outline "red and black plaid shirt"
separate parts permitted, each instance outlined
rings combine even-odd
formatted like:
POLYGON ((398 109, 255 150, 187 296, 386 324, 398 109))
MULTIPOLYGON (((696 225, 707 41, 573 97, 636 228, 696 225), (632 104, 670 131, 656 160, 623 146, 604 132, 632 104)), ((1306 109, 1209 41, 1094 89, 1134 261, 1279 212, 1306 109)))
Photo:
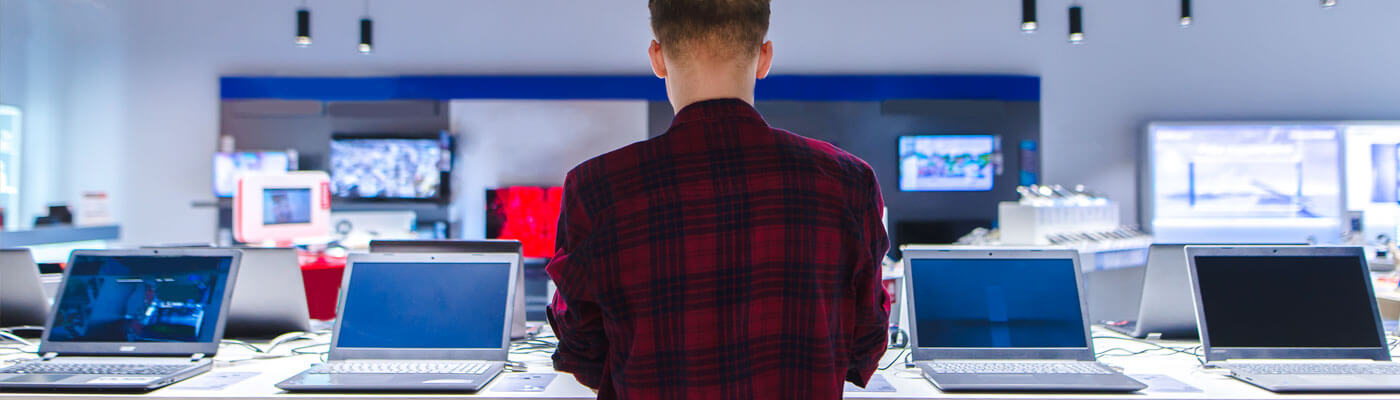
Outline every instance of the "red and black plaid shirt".
POLYGON ((753 107, 739 99, 705 101, 683 108, 666 134, 604 155, 579 165, 567 175, 556 255, 546 269, 559 288, 548 315, 560 343, 553 358, 556 369, 573 373, 581 383, 598 389, 600 398, 652 399, 834 399, 842 397, 843 380, 865 385, 886 349, 889 298, 881 285, 880 263, 889 246, 882 218, 883 202, 875 175, 865 162, 827 143, 769 127, 753 107))

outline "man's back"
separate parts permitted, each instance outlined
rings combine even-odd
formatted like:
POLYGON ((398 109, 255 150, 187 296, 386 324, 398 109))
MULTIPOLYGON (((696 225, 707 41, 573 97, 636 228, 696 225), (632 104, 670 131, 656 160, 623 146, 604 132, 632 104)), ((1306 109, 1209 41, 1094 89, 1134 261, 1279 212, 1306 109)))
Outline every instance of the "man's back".
POLYGON ((567 183, 558 257, 549 268, 561 291, 550 317, 562 339, 555 367, 576 374, 580 381, 600 389, 600 398, 839 398, 843 379, 864 383, 884 351, 888 310, 884 291, 879 287, 879 263, 888 247, 881 219, 882 205, 875 176, 864 162, 830 145, 769 127, 748 103, 733 99, 698 102, 679 112, 668 133, 588 161, 571 172, 567 183))

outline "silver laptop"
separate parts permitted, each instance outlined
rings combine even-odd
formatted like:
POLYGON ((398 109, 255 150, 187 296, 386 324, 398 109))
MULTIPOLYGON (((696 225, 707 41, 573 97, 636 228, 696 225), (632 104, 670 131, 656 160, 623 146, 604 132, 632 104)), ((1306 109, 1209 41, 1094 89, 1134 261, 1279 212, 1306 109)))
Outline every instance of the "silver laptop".
POLYGON ((503 370, 508 359, 510 318, 519 258, 514 254, 487 253, 481 254, 353 254, 346 268, 329 360, 278 384, 278 388, 290 391, 377 392, 474 392, 482 388, 503 370))
POLYGON ((524 338, 528 331, 523 250, 521 241, 515 240, 491 239, 489 240, 374 240, 370 242, 370 253, 505 253, 514 254, 522 259, 517 264, 516 274, 521 278, 516 280, 515 286, 511 336, 514 339, 524 338))
POLYGON ((233 294, 226 337, 241 338, 269 338, 290 332, 310 331, 310 319, 302 274, 296 250, 292 248, 241 248, 242 258, 239 277, 233 294))
MULTIPOLYGON (((1154 334, 1163 339, 1196 339, 1198 335, 1185 249, 1188 244, 1153 244, 1149 249, 1147 264, 1144 269, 1143 287, 1136 319, 1125 321, 1103 321, 1105 328, 1136 338, 1147 338, 1154 334)), ((1279 244, 1271 246, 1307 246, 1300 244, 1279 244)))
POLYGON ((49 311, 49 301, 43 290, 39 269, 28 249, 0 249, 0 327, 43 326, 49 311))
POLYGON ((73 251, 39 348, 42 359, 0 369, 0 390, 54 389, 143 391, 156 389, 208 371, 222 339, 227 307, 238 270, 240 254, 233 250, 162 250, 73 251))
MULTIPOLYGON (((241 253, 240 271, 231 302, 225 335, 229 338, 254 338, 265 339, 291 332, 302 332, 310 330, 310 319, 303 280, 297 253, 295 248, 238 248, 241 253)), ((173 244, 146 248, 152 249, 213 248, 207 245, 195 244, 173 244)))
POLYGON ((994 391, 1129 392, 1143 389, 1147 386, 1095 361, 1083 291, 1082 274, 1076 250, 919 250, 905 252, 906 292, 911 295, 908 302, 914 361, 933 384, 943 391, 994 391))
POLYGON ((1400 392, 1400 364, 1392 363, 1380 319, 1363 248, 1357 247, 1191 247, 1187 248, 1201 338, 1207 365, 1229 369, 1235 378, 1274 392, 1400 392))

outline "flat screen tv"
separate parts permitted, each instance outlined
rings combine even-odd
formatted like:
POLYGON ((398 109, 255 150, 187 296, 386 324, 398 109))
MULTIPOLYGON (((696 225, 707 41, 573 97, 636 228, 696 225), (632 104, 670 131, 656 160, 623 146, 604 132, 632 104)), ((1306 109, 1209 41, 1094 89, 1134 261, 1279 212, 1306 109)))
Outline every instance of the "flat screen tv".
POLYGON ((995 170, 994 159, 999 149, 997 137, 992 135, 922 135, 918 136, 903 136, 899 139, 900 173, 900 191, 989 191, 993 189, 995 170))
POLYGON ((228 153, 216 153, 213 160, 213 192, 218 197, 233 197, 240 174, 251 172, 267 174, 280 174, 296 169, 296 154, 289 152, 230 152, 228 153))
POLYGON ((552 257, 554 253, 563 191, 562 187, 534 187, 520 186, 488 190, 486 194, 487 206, 487 237, 493 239, 514 239, 522 242, 524 256, 531 258, 545 258, 552 257))
POLYGON ((339 134, 334 136, 331 143, 330 162, 331 192, 335 197, 345 199, 435 201, 447 201, 449 176, 452 164, 451 137, 445 133, 422 135, 359 135, 339 134))

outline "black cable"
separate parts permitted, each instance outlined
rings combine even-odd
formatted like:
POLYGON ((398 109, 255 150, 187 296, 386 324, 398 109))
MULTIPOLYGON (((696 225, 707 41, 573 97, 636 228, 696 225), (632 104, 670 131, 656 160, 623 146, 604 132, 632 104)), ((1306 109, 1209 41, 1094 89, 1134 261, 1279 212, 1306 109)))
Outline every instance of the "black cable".
POLYGON ((877 369, 881 371, 887 370, 891 368, 900 361, 900 360, 908 350, 907 348, 904 348, 889 364, 877 369))

